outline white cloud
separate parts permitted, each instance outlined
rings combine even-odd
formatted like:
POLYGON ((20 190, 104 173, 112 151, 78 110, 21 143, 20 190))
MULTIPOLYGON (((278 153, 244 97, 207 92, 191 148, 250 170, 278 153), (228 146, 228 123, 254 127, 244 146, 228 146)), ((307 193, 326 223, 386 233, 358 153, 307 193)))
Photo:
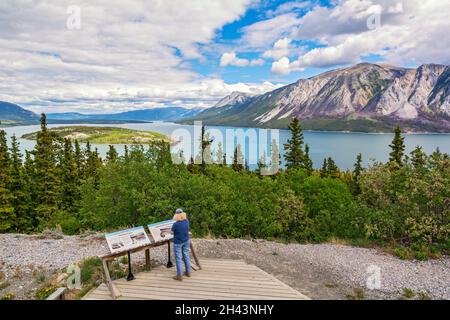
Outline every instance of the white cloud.
POLYGON ((203 59, 199 47, 213 41, 218 30, 224 25, 234 21, 243 15, 251 0, 188 1, 181 0, 159 1, 130 0, 111 3, 106 0, 89 1, 85 0, 45 0, 39 1, 17 0, 0 1, 0 99, 32 107, 37 111, 66 110, 70 107, 74 110, 120 110, 145 106, 170 105, 179 103, 188 106, 204 106, 228 93, 224 84, 219 91, 213 88, 211 84, 205 86, 205 78, 192 71, 185 61, 189 59, 203 59), (81 30, 70 30, 66 27, 67 9, 71 5, 78 5, 81 11, 81 30))
POLYGON ((232 66, 243 67, 249 65, 249 60, 247 59, 242 59, 237 57, 235 53, 236 52, 226 52, 228 53, 224 53, 221 57, 220 64, 220 66, 224 67, 229 65, 232 66))
POLYGON ((289 46, 291 41, 289 38, 285 37, 285 38, 280 39, 275 42, 272 49, 265 51, 262 56, 265 58, 279 59, 285 56, 289 56, 290 55, 290 51, 289 46))
POLYGON ((264 65, 265 62, 264 59, 258 58, 259 59, 254 59, 250 61, 250 65, 253 66, 260 66, 264 65))
POLYGON ((301 56, 298 61, 299 65, 303 67, 324 67, 357 62, 364 56, 372 54, 381 55, 389 62, 402 65, 410 63, 419 64, 430 62, 446 64, 450 63, 448 52, 450 45, 450 38, 447 33, 450 28, 450 21, 447 16, 450 11, 450 1, 419 0, 397 1, 377 0, 347 0, 333 8, 316 7, 301 19, 301 25, 297 37, 299 39, 315 40, 324 45, 324 47, 314 49, 301 56))
POLYGON ((289 37, 295 34, 300 20, 295 13, 285 13, 272 18, 260 21, 245 27, 242 30, 244 34, 242 40, 243 46, 255 49, 264 49, 277 40, 283 37, 289 37))
POLYGON ((250 60, 248 59, 238 58, 235 52, 226 52, 228 53, 223 53, 220 60, 220 66, 224 67, 227 66, 245 67, 248 66, 260 66, 264 64, 264 60, 259 58, 250 60))
POLYGON ((271 71, 276 74, 283 74, 281 75, 288 74, 294 71, 303 71, 304 69, 300 67, 300 66, 297 60, 291 63, 288 57, 283 57, 278 60, 279 61, 273 61, 271 71))

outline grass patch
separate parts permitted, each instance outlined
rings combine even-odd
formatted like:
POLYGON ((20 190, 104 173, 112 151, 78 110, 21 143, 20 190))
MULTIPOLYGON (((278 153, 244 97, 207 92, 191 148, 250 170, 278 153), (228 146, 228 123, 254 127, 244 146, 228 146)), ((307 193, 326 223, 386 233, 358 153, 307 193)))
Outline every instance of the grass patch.
POLYGON ((1 284, 0 285, 0 290, 3 290, 11 285, 10 284, 9 282, 5 282, 1 284))
POLYGON ((421 300, 432 300, 428 293, 424 292, 417 292, 411 289, 407 288, 403 288, 403 290, 402 294, 400 298, 402 300, 408 300, 412 299, 421 300))
POLYGON ((36 271, 35 277, 37 282, 40 283, 42 283, 46 281, 46 276, 44 272, 40 271, 36 271))
POLYGON ((57 287, 50 285, 51 286, 46 286, 41 288, 37 290, 35 294, 35 298, 38 300, 44 300, 54 292, 57 290, 57 287))
POLYGON ((365 300, 365 296, 364 291, 362 288, 354 288, 353 290, 353 294, 347 294, 346 296, 347 300, 365 300))
POLYGON ((408 300, 414 298, 417 294, 414 290, 407 288, 403 288, 403 291, 401 299, 406 300, 408 300))
POLYGON ((82 262, 80 268, 81 266, 80 274, 81 272, 81 279, 82 283, 88 283, 92 281, 93 279, 93 275, 96 273, 101 272, 101 270, 102 262, 100 258, 96 257, 92 257, 84 260, 82 262))
POLYGON ((0 297, 0 300, 13 300, 15 298, 15 294, 11 292, 8 293, 0 297))

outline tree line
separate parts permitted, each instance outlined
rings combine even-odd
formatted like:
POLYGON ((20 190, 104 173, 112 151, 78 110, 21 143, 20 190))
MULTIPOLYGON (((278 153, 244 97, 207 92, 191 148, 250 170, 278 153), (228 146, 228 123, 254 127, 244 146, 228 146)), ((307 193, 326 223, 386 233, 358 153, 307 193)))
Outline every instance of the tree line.
MULTIPOLYGON (((364 168, 361 154, 357 155, 353 171, 341 171, 332 158, 325 158, 321 169, 314 169, 309 154, 309 146, 305 144, 300 121, 295 117, 289 125, 291 136, 284 146, 285 168, 270 176, 261 175, 268 165, 264 154, 255 171, 250 171, 238 145, 234 151, 232 164, 227 164, 226 157, 219 145, 215 155, 218 160, 213 164, 203 158, 213 156, 210 148, 212 141, 202 128, 199 161, 190 160, 186 163, 173 164, 169 143, 156 141, 146 145, 127 146, 121 156, 112 145, 103 160, 89 142, 82 148, 77 141, 60 138, 47 129, 46 118, 44 113, 34 149, 21 154, 17 139, 14 135, 8 147, 5 131, 0 131, 0 232, 37 232, 58 226, 66 233, 73 234, 88 230, 109 230, 136 225, 141 225, 170 218, 174 208, 183 207, 190 217, 193 231, 197 236, 245 237, 299 241, 323 241, 333 238, 340 238, 352 241, 369 241, 392 245, 402 252, 407 248, 420 257, 448 250, 449 245, 450 189, 450 156, 437 150, 428 156, 419 146, 409 154, 405 154, 404 138, 398 126, 395 131, 388 163, 372 163, 368 168, 364 168)), ((270 163, 277 163, 278 151, 273 149, 270 163)))

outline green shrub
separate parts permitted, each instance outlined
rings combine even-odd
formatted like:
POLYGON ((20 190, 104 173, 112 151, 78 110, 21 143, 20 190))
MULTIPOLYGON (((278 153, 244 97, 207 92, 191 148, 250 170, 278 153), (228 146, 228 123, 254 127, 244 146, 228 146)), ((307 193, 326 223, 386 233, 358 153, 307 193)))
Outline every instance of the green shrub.
POLYGON ((58 289, 54 286, 53 285, 49 286, 43 287, 37 290, 35 294, 35 298, 38 300, 44 300, 54 292, 58 289))

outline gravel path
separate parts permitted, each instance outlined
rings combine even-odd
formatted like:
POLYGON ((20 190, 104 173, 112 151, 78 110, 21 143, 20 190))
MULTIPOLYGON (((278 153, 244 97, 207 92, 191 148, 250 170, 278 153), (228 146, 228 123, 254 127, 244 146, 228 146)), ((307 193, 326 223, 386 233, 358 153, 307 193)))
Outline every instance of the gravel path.
MULTIPOLYGON (((450 299, 450 257, 445 257, 439 260, 421 261, 404 261, 374 249, 367 249, 335 244, 284 244, 260 240, 245 240, 235 239, 225 240, 195 239, 194 244, 200 257, 242 259, 263 269, 304 294, 314 299, 346 299, 348 294, 355 295, 354 290, 359 287, 365 299, 399 299, 404 288, 408 288, 416 292, 421 292, 434 299, 450 299), (380 289, 369 290, 366 285, 368 277, 380 272, 380 289)), ((26 275, 35 275, 37 270, 50 273, 62 270, 72 263, 76 263, 84 258, 108 252, 107 246, 101 235, 77 236, 65 236, 61 239, 45 238, 34 236, 7 234, 0 234, 0 271, 5 279, 0 279, 0 283, 7 281, 12 284, 10 288, 2 291, 17 290, 19 299, 28 297, 24 292, 32 290, 38 284, 30 282, 26 275), (17 277, 18 272, 25 276, 17 277)), ((163 263, 166 258, 166 247, 152 249, 151 254, 156 263, 163 263)), ((145 259, 143 253, 133 255, 133 261, 145 259)))

